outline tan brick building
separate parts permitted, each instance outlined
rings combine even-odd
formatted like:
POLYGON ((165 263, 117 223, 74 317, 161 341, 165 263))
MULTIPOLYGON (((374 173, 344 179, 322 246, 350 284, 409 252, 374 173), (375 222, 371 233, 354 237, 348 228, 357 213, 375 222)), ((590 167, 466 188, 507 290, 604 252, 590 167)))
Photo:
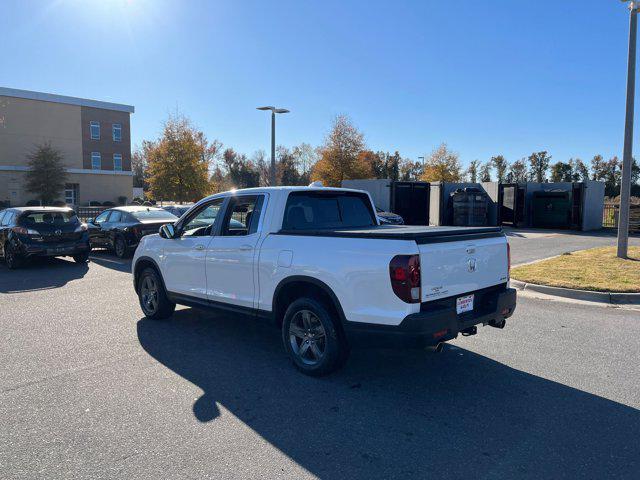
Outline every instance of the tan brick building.
POLYGON ((24 184, 25 173, 28 169, 28 156, 39 145, 48 142, 62 153, 67 171, 67 184, 61 199, 71 205, 87 205, 91 201, 110 201, 118 203, 119 197, 126 197, 129 202, 132 198, 131 147, 130 134, 130 114, 134 112, 134 106, 0 87, 0 201, 9 202, 11 206, 23 205, 28 201, 36 198, 36 194, 26 191, 24 184))

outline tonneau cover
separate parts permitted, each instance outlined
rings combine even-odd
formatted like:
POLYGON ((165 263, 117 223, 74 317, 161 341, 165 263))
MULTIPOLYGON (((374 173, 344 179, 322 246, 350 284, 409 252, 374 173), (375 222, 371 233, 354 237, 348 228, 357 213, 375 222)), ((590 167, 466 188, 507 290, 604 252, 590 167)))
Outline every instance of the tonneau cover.
POLYGON ((443 242, 495 237, 503 235, 501 227, 443 227, 391 225, 379 225, 381 226, 359 228, 339 229, 298 230, 281 230, 276 234, 285 235, 308 236, 362 238, 398 240, 412 240, 419 244, 443 242))

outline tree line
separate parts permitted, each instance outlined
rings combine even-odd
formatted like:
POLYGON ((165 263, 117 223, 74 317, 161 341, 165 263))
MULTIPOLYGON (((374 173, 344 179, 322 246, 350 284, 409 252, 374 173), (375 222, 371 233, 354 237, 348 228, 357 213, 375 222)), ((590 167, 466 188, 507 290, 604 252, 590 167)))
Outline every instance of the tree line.
MULTIPOLYGON (((366 145, 363 135, 347 116, 339 115, 333 121, 329 132, 320 146, 314 147, 305 142, 291 148, 278 146, 276 150, 276 176, 278 185, 306 185, 313 181, 322 181, 325 186, 341 186, 343 180, 373 178, 407 181, 485 182, 494 181, 513 183, 530 181, 541 182, 576 182, 588 180, 604 181, 606 196, 615 196, 619 194, 622 162, 616 156, 607 160, 597 154, 587 163, 578 158, 552 163, 552 156, 546 151, 535 152, 527 157, 510 162, 502 155, 495 155, 485 162, 474 160, 464 170, 458 154, 442 143, 420 162, 402 157, 398 151, 372 151, 366 145)), ((160 137, 155 140, 144 140, 131 156, 134 186, 143 187, 149 199, 187 202, 194 201, 212 193, 233 189, 270 185, 270 160, 262 149, 248 156, 223 145, 218 139, 210 140, 183 115, 174 115, 165 121, 160 137)), ((51 204, 61 195, 67 177, 62 154, 46 141, 28 155, 29 169, 26 173, 26 189, 31 192, 44 204, 51 204)), ((640 197, 640 167, 634 158, 632 172, 632 195, 640 197)))

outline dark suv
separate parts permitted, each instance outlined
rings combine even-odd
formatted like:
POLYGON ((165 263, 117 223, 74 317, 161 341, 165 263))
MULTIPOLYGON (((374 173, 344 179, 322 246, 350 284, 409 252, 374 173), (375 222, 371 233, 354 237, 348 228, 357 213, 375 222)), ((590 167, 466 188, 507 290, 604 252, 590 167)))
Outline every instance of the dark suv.
POLYGON ((88 237, 87 226, 79 221, 74 211, 69 208, 47 207, 22 207, 18 208, 10 208, 0 211, 0 253, 3 257, 9 269, 16 269, 27 259, 38 256, 54 257, 59 256, 71 256, 76 262, 83 263, 87 262, 91 250, 88 237))

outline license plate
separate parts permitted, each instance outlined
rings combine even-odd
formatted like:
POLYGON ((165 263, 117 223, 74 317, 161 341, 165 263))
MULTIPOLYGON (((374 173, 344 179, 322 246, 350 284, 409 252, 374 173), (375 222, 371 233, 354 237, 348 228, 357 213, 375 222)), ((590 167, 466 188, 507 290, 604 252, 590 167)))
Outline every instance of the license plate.
POLYGON ((48 249, 47 252, 49 254, 58 254, 68 252, 72 250, 71 248, 67 247, 58 247, 60 248, 56 248, 48 249))
POLYGON ((465 296, 461 297, 458 297, 456 301, 456 308, 457 314, 462 314, 460 313, 468 312, 473 310, 474 298, 474 294, 465 296))

